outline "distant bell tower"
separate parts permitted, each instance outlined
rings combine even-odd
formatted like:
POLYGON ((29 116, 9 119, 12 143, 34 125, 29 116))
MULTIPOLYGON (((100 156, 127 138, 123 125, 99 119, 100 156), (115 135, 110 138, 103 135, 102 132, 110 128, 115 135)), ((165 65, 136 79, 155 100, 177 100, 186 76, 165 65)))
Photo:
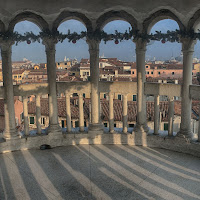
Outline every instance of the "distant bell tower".
POLYGON ((64 58, 64 62, 68 61, 67 60, 66 55, 64 58))

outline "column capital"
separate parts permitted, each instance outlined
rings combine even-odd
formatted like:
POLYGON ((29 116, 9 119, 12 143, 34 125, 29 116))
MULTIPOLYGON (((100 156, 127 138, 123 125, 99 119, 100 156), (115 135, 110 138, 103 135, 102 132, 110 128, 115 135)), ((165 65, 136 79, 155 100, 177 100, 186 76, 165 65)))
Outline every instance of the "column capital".
POLYGON ((134 40, 134 41, 136 45, 136 53, 139 52, 145 52, 146 51, 147 41, 146 41, 141 38, 138 38, 134 40))
POLYGON ((0 39, 0 47, 2 52, 11 51, 11 47, 15 42, 12 40, 6 40, 0 39))
POLYGON ((55 45, 57 44, 58 40, 54 38, 44 37, 43 40, 43 42, 42 42, 45 46, 46 47, 46 51, 55 51, 55 45))
POLYGON ((182 52, 185 53, 190 53, 188 52, 193 53, 194 51, 194 45, 195 45, 197 41, 189 38, 181 38, 180 41, 182 44, 182 52))

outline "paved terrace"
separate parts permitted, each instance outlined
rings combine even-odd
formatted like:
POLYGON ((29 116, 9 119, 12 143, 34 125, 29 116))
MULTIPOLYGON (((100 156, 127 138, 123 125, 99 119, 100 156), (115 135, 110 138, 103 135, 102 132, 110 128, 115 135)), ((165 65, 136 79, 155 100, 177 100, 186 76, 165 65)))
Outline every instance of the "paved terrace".
POLYGON ((11 152, 11 153, 0 154, 0 200, 8 199, 11 200, 17 199, 22 200, 35 199, 39 200, 52 199, 109 199, 170 199, 200 199, 200 159, 192 156, 167 150, 152 148, 123 145, 79 145, 75 146, 61 147, 47 150, 31 150, 11 152))

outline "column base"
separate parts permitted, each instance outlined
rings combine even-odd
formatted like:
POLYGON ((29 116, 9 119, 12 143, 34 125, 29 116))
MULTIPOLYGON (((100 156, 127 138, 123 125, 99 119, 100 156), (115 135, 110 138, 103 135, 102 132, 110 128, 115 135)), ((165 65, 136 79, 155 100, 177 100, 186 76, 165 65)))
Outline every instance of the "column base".
POLYGON ((58 125, 60 124, 53 124, 49 125, 49 127, 47 129, 47 131, 48 135, 55 134, 62 134, 62 130, 60 126, 58 125))
POLYGON ((192 139, 193 132, 190 130, 186 130, 180 129, 180 130, 177 134, 176 136, 179 137, 184 138, 189 141, 193 140, 192 139))
POLYGON ((136 128, 135 126, 133 130, 135 132, 144 132, 148 133, 149 131, 149 126, 148 128, 147 124, 136 124, 136 128))
POLYGON ((4 130, 3 133, 3 137, 5 140, 18 139, 22 137, 18 134, 17 129, 12 129, 8 130, 4 130))
POLYGON ((89 124, 88 131, 89 136, 93 136, 97 135, 102 134, 104 133, 103 126, 103 125, 99 123, 97 124, 89 124))

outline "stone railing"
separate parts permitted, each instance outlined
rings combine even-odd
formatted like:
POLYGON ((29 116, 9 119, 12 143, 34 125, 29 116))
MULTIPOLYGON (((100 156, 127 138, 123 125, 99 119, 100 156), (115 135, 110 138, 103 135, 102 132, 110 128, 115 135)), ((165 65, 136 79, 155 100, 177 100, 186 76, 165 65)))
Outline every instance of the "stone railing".
POLYGON ((173 130, 174 112, 174 96, 181 97, 181 85, 175 84, 171 84, 165 83, 167 84, 157 83, 145 83, 145 94, 148 95, 153 95, 154 97, 154 134, 158 134, 159 128, 159 123, 160 119, 158 118, 160 117, 159 112, 159 98, 161 95, 168 96, 169 105, 169 109, 168 114, 169 112, 168 125, 168 134, 169 136, 173 136, 173 130))
MULTIPOLYGON (((158 134, 159 128, 160 117, 159 110, 159 98, 161 95, 168 96, 169 102, 168 136, 173 136, 174 103, 174 97, 181 97, 181 85, 176 84, 150 83, 145 82, 145 95, 154 95, 154 134, 158 134)), ((137 95, 137 82, 99 82, 99 92, 109 95, 109 131, 112 132, 114 131, 114 116, 113 101, 115 93, 122 95, 123 117, 123 133, 127 133, 128 125, 128 112, 127 95, 130 94, 137 95)), ((38 84, 34 84, 14 85, 14 96, 22 96, 23 100, 24 118, 24 127, 25 135, 29 135, 28 105, 28 96, 35 95, 36 103, 36 120, 37 132, 41 134, 41 116, 40 97, 43 95, 48 94, 48 83, 38 84)), ((66 108, 67 132, 71 132, 72 129, 71 124, 71 119, 70 98, 71 94, 76 93, 78 94, 79 118, 79 124, 80 132, 84 132, 84 121, 83 98, 83 93, 91 93, 91 87, 90 82, 57 82, 57 93, 65 93, 66 103, 66 108)), ((190 97, 196 99, 200 100, 200 86, 194 85, 190 85, 190 97)), ((3 87, 0 87, 0 98, 4 98, 4 91, 3 87)), ((198 133, 200 139, 200 129, 198 133)))

